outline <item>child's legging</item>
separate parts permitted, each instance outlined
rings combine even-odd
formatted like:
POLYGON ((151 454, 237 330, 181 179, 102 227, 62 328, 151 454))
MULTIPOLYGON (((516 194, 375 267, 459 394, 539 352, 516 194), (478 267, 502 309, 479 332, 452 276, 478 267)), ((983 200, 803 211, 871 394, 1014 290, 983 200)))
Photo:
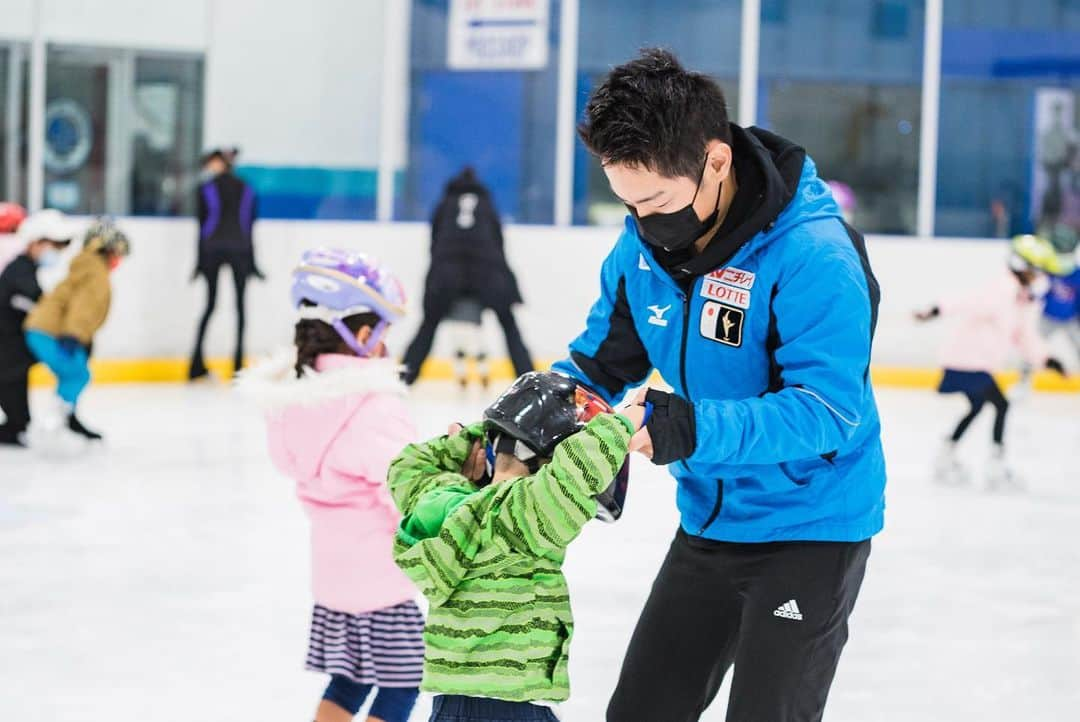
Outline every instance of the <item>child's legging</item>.
POLYGON ((28 330, 25 335, 27 345, 35 356, 48 367, 57 378, 58 382, 57 392, 61 399, 72 406, 76 404, 83 391, 89 383, 91 378, 88 366, 88 356, 86 350, 80 347, 69 353, 63 350, 57 338, 37 330, 28 330))
MULTIPOLYGON (((389 722, 407 722, 418 697, 419 689, 414 687, 407 688, 379 687, 368 715, 389 722)), ((322 697, 354 715, 358 713, 372 689, 374 685, 357 683, 342 675, 334 675, 322 697)))
POLYGON ((996 383, 991 383, 980 392, 969 391, 965 393, 971 406, 969 413, 960 420, 951 437, 953 442, 958 442, 971 424, 981 411, 987 401, 995 408, 995 418, 993 430, 993 442, 999 445, 1003 443, 1003 439, 1006 417, 1009 405, 1002 392, 996 383))

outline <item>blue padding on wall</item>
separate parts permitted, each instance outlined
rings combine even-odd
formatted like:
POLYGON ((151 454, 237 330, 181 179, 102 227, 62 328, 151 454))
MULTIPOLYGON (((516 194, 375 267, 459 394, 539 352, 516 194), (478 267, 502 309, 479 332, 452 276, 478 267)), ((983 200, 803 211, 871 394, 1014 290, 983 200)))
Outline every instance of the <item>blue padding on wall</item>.
POLYGON ((414 168, 423 169, 416 177, 419 205, 426 217, 436 205, 442 194, 445 183, 467 165, 473 166, 481 180, 491 189, 498 212, 509 219, 518 217, 522 182, 521 157, 529 150, 523 146, 522 135, 525 122, 523 115, 524 73, 509 71, 466 72, 444 71, 426 71, 419 76, 423 102, 419 114, 413 117, 420 130, 409 153, 414 168))
POLYGON ((943 30, 942 49, 942 75, 957 77, 996 78, 1074 77, 1080 74, 1080 32, 1002 29, 947 29, 943 30))
POLYGON ((375 216, 377 185, 377 173, 375 169, 359 168, 332 168, 281 166, 248 166, 239 166, 237 173, 254 187, 259 199, 259 216, 263 218, 285 219, 372 220, 375 216))

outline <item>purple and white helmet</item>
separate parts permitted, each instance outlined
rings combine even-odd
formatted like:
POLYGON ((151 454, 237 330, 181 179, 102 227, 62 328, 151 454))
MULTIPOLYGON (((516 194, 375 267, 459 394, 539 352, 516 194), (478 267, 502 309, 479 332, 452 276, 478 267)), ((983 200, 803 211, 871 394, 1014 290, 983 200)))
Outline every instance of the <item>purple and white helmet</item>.
POLYGON ((293 273, 291 299, 301 318, 321 320, 331 325, 351 349, 361 356, 368 356, 382 339, 389 325, 401 319, 405 313, 405 294, 400 282, 374 259, 362 253, 337 249, 321 248, 305 252, 293 273), (368 312, 374 313, 381 319, 366 343, 361 344, 343 322, 345 317, 368 312))

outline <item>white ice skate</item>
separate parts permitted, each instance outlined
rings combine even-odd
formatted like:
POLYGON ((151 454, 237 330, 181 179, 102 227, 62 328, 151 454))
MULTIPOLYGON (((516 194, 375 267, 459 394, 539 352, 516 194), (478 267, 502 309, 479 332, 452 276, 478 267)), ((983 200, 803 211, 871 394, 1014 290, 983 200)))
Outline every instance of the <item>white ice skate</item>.
POLYGON ((934 474, 934 482, 946 486, 962 486, 970 483, 970 474, 967 469, 957 458, 955 442, 946 441, 939 451, 935 461, 934 474))
POLYGON ((1023 491, 1025 486, 1021 480, 1006 462, 1004 451, 1000 448, 994 450, 986 468, 986 487, 989 492, 1014 492, 1023 491))
POLYGON ((67 420, 71 413, 71 406, 57 397, 40 413, 36 415, 27 434, 28 445, 43 456, 54 458, 67 458, 84 453, 87 447, 87 440, 69 430, 67 420))
POLYGON ((1007 398, 1011 404, 1018 404, 1025 403, 1031 396, 1033 388, 1033 375, 1030 369, 1024 369, 1018 382, 1008 391, 1007 398))

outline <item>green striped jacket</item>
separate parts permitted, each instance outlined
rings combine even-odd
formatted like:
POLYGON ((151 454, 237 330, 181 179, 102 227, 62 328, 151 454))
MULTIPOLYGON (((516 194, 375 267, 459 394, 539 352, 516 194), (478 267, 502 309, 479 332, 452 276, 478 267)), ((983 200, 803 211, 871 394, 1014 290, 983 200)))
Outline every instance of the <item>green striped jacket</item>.
POLYGON ((561 701, 569 698, 568 653, 573 627, 568 588, 561 570, 566 548, 596 512, 595 496, 609 484, 625 460, 633 425, 624 417, 608 414, 595 417, 582 431, 560 443, 551 461, 533 475, 478 488, 459 473, 473 442, 482 438, 482 424, 472 425, 459 434, 409 446, 391 465, 388 478, 392 495, 403 516, 394 544, 394 559, 431 602, 425 634, 423 691, 493 698, 515 701, 561 701))

